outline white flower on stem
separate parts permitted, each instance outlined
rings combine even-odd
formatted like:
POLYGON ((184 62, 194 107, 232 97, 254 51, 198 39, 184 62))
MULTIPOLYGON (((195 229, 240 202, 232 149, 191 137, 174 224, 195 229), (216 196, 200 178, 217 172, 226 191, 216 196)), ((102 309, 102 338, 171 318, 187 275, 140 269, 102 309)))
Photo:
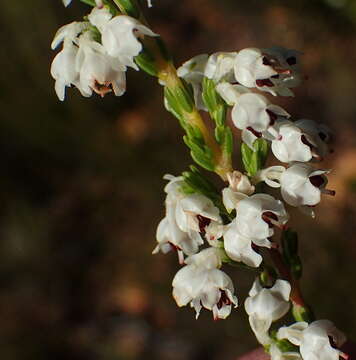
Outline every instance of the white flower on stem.
POLYGON ((176 208, 176 220, 179 227, 182 231, 188 233, 190 237, 198 242, 201 241, 201 235, 205 236, 208 242, 214 245, 217 239, 222 236, 223 227, 221 218, 219 214, 219 210, 209 198, 201 194, 192 194, 186 196, 179 201, 176 208))
POLYGON ((269 248, 272 246, 271 242, 267 239, 252 239, 242 235, 239 231, 239 228, 237 224, 237 219, 235 219, 227 226, 223 236, 224 238, 224 248, 227 254, 231 259, 235 261, 242 262, 248 266, 256 268, 259 267, 263 259, 261 255, 257 251, 257 247, 265 247, 269 248))
POLYGON ((132 59, 142 51, 142 44, 138 39, 147 36, 158 36, 147 27, 141 24, 138 20, 126 15, 120 15, 113 18, 104 24, 102 24, 102 44, 109 55, 118 59, 123 64, 138 70, 137 66, 132 59))
POLYGON ((235 62, 234 70, 236 81, 247 87, 256 87, 260 90, 269 92, 274 95, 289 96, 293 96, 293 92, 289 88, 297 86, 300 82, 300 77, 297 66, 299 53, 293 50, 289 50, 280 48, 267 49, 247 48, 238 52, 235 62))
POLYGON ((282 198, 290 205, 298 207, 303 206, 315 206, 321 201, 321 194, 335 195, 334 191, 325 188, 328 181, 325 175, 329 173, 329 170, 314 169, 310 164, 302 163, 295 163, 286 170, 281 176, 280 181, 282 198))
POLYGON ((237 203, 241 200, 254 193, 255 187, 251 183, 247 176, 238 171, 234 171, 227 174, 227 178, 229 183, 229 186, 223 189, 222 192, 223 203, 228 212, 231 213, 232 210, 236 208, 237 203))
POLYGON ((206 54, 200 54, 187 61, 180 66, 177 70, 177 75, 185 80, 192 85, 194 94, 195 104, 198 109, 206 111, 206 107, 202 99, 202 83, 204 76, 205 67, 209 56, 206 54))
POLYGON ((314 158, 318 160, 322 159, 319 153, 320 150, 314 137, 301 129, 298 124, 287 120, 275 123, 275 128, 279 135, 280 136, 272 141, 271 149, 275 157, 282 162, 288 163, 296 161, 307 162, 314 158))
POLYGON ((284 316, 288 311, 290 307, 289 298, 291 290, 291 287, 288 281, 278 279, 272 288, 263 288, 260 283, 259 279, 257 278, 254 283, 245 302, 245 309, 249 317, 249 323, 259 342, 264 345, 269 344, 271 340, 268 332, 273 321, 277 320, 284 316))
POLYGON ((197 319, 202 307, 212 311, 214 319, 224 319, 230 314, 232 305, 237 306, 237 298, 233 295, 234 291, 234 287, 230 277, 222 271, 218 269, 221 265, 221 260, 220 249, 212 248, 208 248, 197 254, 188 257, 185 262, 188 264, 178 271, 174 278, 172 283, 173 289, 173 296, 176 301, 178 306, 185 306, 190 303, 191 307, 195 308, 196 314, 197 319))
POLYGON ((303 360, 301 356, 298 352, 289 351, 287 352, 282 352, 275 343, 272 343, 270 346, 269 351, 271 359, 272 360, 303 360))
POLYGON ((279 134, 275 131, 273 126, 277 119, 291 117, 285 110, 278 106, 270 103, 263 95, 252 93, 245 93, 238 98, 232 110, 232 119, 235 126, 242 130, 242 137, 249 147, 253 149, 253 142, 251 143, 250 139, 262 137, 267 137, 268 132, 272 138, 279 138, 279 134), (253 136, 245 133, 247 132, 252 133, 253 136))
POLYGON ((237 53, 235 52, 218 52, 209 56, 209 58, 206 64, 205 71, 205 76, 208 78, 217 82, 223 81, 232 82, 234 81, 234 66, 235 60, 237 53))
POLYGON ((303 360, 339 360, 340 357, 347 359, 348 356, 339 350, 337 349, 342 346, 346 339, 345 335, 335 327, 331 321, 327 320, 317 320, 310 324, 303 322, 297 322, 287 327, 283 327, 278 330, 277 337, 280 339, 287 339, 292 343, 300 347, 300 352, 303 360))
POLYGON ((275 199, 270 195, 266 194, 255 194, 238 202, 236 209, 237 212, 236 221, 240 234, 254 241, 259 240, 264 240, 273 235, 275 226, 279 228, 283 229, 289 217, 284 207, 283 202, 275 199))
POLYGON ((87 32, 79 37, 79 49, 76 61, 76 66, 77 70, 80 74, 80 90, 86 94, 91 95, 93 91, 102 96, 104 96, 109 92, 114 91, 116 96, 120 96, 126 91, 126 81, 125 66, 120 64, 117 60, 107 54, 102 45, 92 39, 91 32, 87 32))
POLYGON ((172 250, 176 250, 178 254, 179 262, 183 264, 184 258, 184 254, 190 255, 194 254, 199 250, 199 246, 203 244, 203 240, 198 233, 199 236, 189 236, 188 232, 181 230, 180 226, 178 226, 176 214, 180 201, 186 196, 182 191, 182 187, 184 183, 183 177, 175 177, 171 175, 165 175, 164 179, 169 180, 169 182, 164 189, 167 194, 165 202, 166 210, 166 216, 163 218, 158 226, 156 236, 158 244, 153 251, 153 255, 160 251, 166 253, 172 250))
POLYGON ((251 148, 253 148, 253 143, 257 138, 264 137, 272 139, 280 137, 276 131, 273 126, 277 120, 281 121, 281 119, 291 117, 282 107, 270 103, 268 99, 263 95, 250 92, 248 89, 240 85, 234 85, 227 83, 220 83, 216 88, 218 92, 221 96, 229 105, 233 106, 232 111, 232 119, 234 124, 237 128, 242 130, 242 140, 251 148))
MULTIPOLYGON (((65 88, 74 85, 79 87, 79 73, 76 68, 76 59, 78 52, 78 47, 73 44, 71 40, 64 42, 63 49, 57 54, 52 63, 51 68, 51 74, 55 81, 55 90, 59 100, 63 101, 65 97, 65 88)), ((82 92, 85 97, 90 95, 82 92)))
POLYGON ((56 80, 55 85, 55 90, 58 97, 62 102, 65 97, 65 88, 73 85, 79 88, 83 96, 89 96, 90 94, 81 89, 79 79, 79 72, 76 67, 76 64, 78 52, 78 35, 88 27, 88 22, 73 22, 63 26, 57 31, 50 48, 55 49, 63 41, 63 48, 55 57, 51 65, 51 75, 56 80))

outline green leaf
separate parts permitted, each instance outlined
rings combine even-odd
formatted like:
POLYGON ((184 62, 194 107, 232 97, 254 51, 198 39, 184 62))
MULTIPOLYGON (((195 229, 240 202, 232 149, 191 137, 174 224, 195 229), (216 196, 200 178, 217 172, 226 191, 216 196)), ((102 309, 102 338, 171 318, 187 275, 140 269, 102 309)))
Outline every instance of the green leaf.
POLYGON ((121 12, 135 18, 139 18, 140 14, 140 11, 137 5, 135 0, 113 0, 114 2, 119 8, 121 12))
POLYGON ((190 113, 193 111, 194 105, 193 95, 191 87, 182 79, 182 84, 176 86, 172 88, 171 89, 177 102, 179 105, 185 112, 190 113))
POLYGON ((144 71, 150 75, 153 76, 157 77, 158 75, 158 69, 156 64, 155 59, 147 48, 143 46, 143 48, 139 55, 136 56, 135 59, 136 64, 144 71))
POLYGON ((211 199, 213 202, 219 209, 222 214, 226 215, 226 210, 222 202, 221 195, 213 184, 205 177, 201 173, 194 165, 190 166, 190 171, 185 171, 182 175, 184 179, 187 187, 184 189, 190 193, 199 193, 204 195, 211 199))
POLYGON ((165 87, 164 90, 164 95, 166 102, 166 106, 167 110, 171 112, 174 116, 180 120, 180 123, 183 128, 185 128, 185 124, 183 115, 179 106, 171 90, 167 87, 165 87))
POLYGON ((296 232, 290 229, 286 229, 288 230, 283 231, 281 239, 282 249, 282 254, 285 262, 289 267, 293 277, 297 279, 301 278, 302 274, 302 265, 300 257, 298 255, 298 236, 296 232))
POLYGON ((249 146, 244 143, 241 144, 241 149, 242 161, 245 169, 249 176, 254 176, 257 172, 259 170, 263 168, 267 159, 268 154, 269 146, 267 141, 263 139, 258 139, 253 143, 254 151, 249 146))
POLYGON ((82 2, 93 7, 97 6, 96 5, 95 0, 79 0, 82 2))
POLYGON ((223 140, 222 147, 223 153, 227 154, 231 156, 231 155, 233 151, 233 135, 231 130, 230 127, 225 127, 224 136, 224 142, 223 140))

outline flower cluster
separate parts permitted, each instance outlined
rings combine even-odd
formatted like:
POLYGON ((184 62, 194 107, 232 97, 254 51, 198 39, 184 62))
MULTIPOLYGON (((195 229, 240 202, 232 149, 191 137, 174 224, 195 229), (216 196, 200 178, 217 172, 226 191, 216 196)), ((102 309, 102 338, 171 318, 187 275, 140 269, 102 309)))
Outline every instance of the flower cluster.
MULTIPOLYGON (((192 191, 183 177, 165 176, 169 182, 166 188, 166 215, 158 226, 157 235, 158 244, 153 251, 165 253, 172 249, 178 251, 180 263, 186 265, 178 271, 173 281, 173 296, 179 306, 192 305, 198 316, 202 307, 212 311, 214 319, 225 318, 230 314, 232 305, 238 306, 231 279, 220 268, 223 263, 232 264, 241 263, 249 268, 267 269, 263 252, 278 252, 279 244, 273 238, 279 229, 284 235, 289 217, 284 204, 297 207, 307 214, 314 216, 313 208, 321 201, 321 194, 335 195, 333 191, 326 188, 328 170, 314 168, 312 162, 320 161, 329 153, 330 132, 327 127, 306 119, 292 121, 290 114, 281 107, 272 103, 261 91, 277 96, 293 96, 291 89, 299 84, 302 78, 299 72, 299 52, 276 47, 269 49, 248 48, 237 52, 199 55, 184 63, 177 71, 178 75, 191 85, 196 107, 204 111, 214 112, 213 105, 207 103, 205 92, 206 81, 213 81, 216 93, 231 110, 232 124, 240 130, 242 140, 251 156, 249 162, 257 153, 256 140, 262 139, 269 144, 275 158, 288 166, 277 165, 263 168, 263 164, 252 171, 246 167, 247 173, 235 170, 226 174, 228 185, 211 197, 203 191, 192 191), (273 188, 280 188, 282 201, 262 191, 262 182, 273 188)), ((273 330, 272 324, 286 315, 292 307, 297 306, 291 297, 293 292, 289 280, 296 276, 291 267, 287 272, 257 278, 245 302, 245 309, 249 317, 250 326, 259 342, 268 350, 273 360, 294 359, 314 360, 337 359, 343 354, 338 348, 342 344, 340 332, 327 320, 300 322, 273 330)), ((296 246, 291 245, 294 250, 286 250, 288 264, 299 263, 299 258, 294 254, 296 246)))
POLYGON ((100 1, 96 1, 99 7, 95 7, 87 17, 88 21, 70 23, 60 28, 54 38, 52 44, 53 50, 63 43, 62 49, 53 60, 51 68, 51 75, 56 80, 55 89, 58 97, 62 102, 65 97, 65 88, 73 85, 80 91, 83 96, 88 97, 92 95, 93 91, 102 96, 112 91, 117 96, 121 96, 126 90, 126 73, 127 67, 139 70, 133 59, 142 51, 142 45, 139 39, 145 36, 157 36, 149 28, 143 25, 137 20, 126 15, 113 16, 108 7, 102 5, 100 1))
POLYGON ((288 168, 281 166, 275 166, 265 169, 261 169, 251 180, 255 185, 261 181, 272 187, 280 187, 283 200, 290 205, 300 208, 304 213, 314 216, 313 208, 319 203, 321 194, 334 195, 334 191, 326 189, 328 170, 316 169, 308 162, 322 161, 329 152, 330 131, 326 126, 307 119, 292 121, 289 113, 279 106, 273 104, 262 94, 255 91, 259 90, 277 96, 293 96, 291 89, 299 84, 302 77, 299 70, 299 59, 300 55, 298 51, 275 47, 268 49, 247 48, 237 52, 198 55, 185 63, 178 69, 178 74, 192 85, 196 102, 198 108, 206 110, 202 100, 202 84, 204 77, 213 80, 216 86, 216 90, 228 106, 232 107, 231 116, 233 124, 242 131, 241 136, 244 143, 254 151, 254 145, 257 139, 264 139, 270 142, 273 155, 280 161, 288 164, 288 168))
MULTIPOLYGON (((227 318, 238 303, 232 279, 222 270, 223 265, 237 265, 260 272, 244 303, 252 331, 274 360, 300 359, 305 360, 335 360, 348 357, 340 349, 345 340, 344 336, 329 320, 314 320, 312 313, 302 298, 298 284, 301 273, 301 262, 298 255, 297 234, 286 227, 289 217, 285 203, 313 216, 315 206, 320 202, 322 194, 334 195, 334 191, 327 189, 329 170, 314 168, 313 163, 323 160, 329 151, 330 129, 309 119, 292 120, 292 116, 283 108, 273 104, 267 96, 293 96, 292 89, 301 83, 300 64, 300 52, 279 47, 265 49, 249 48, 234 52, 220 52, 195 56, 175 71, 171 60, 160 42, 145 41, 145 36, 158 36, 138 20, 143 18, 137 5, 129 0, 94 0, 92 11, 80 22, 72 22, 59 29, 52 43, 53 50, 62 44, 62 49, 54 58, 51 69, 59 99, 64 100, 66 87, 75 86, 86 98, 94 92, 102 96, 111 91, 118 97, 126 91, 126 69, 130 67, 158 77, 158 81, 164 88, 166 109, 178 118, 186 133, 184 139, 195 161, 207 170, 215 171, 227 183, 219 190, 194 167, 180 176, 166 175, 165 217, 158 224, 154 254, 175 251, 182 266, 173 279, 173 296, 178 306, 190 305, 195 310, 197 319, 203 307, 211 311, 215 320, 227 318), (241 131, 242 145, 241 154, 246 173, 234 170, 232 164, 232 132, 226 122, 226 116, 229 112, 234 126, 241 131), (215 124, 215 131, 212 135, 197 110, 208 111, 215 124), (291 309, 296 322, 276 328, 274 323, 284 317, 291 309), (264 168, 269 147, 277 160, 285 164, 264 168), (263 183, 273 188, 280 188, 281 200, 264 192, 263 183), (275 240, 279 231, 281 235, 281 243, 275 240)), ((72 0, 62 0, 66 7, 72 0)))

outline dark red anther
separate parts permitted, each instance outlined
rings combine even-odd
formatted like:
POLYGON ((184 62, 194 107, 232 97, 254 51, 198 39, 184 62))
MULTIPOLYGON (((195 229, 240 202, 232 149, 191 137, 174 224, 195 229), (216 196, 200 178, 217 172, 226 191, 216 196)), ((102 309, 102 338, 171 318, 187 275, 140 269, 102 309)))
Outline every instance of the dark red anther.
POLYGON ((271 62, 269 60, 265 55, 262 60, 263 64, 267 66, 271 66, 271 62))
POLYGON ((221 306, 227 305, 231 305, 231 301, 230 300, 226 294, 226 292, 225 291, 220 289, 221 295, 219 301, 218 300, 217 306, 219 310, 223 307, 221 306))
POLYGON ((199 229, 201 234, 205 235, 206 232, 205 229, 210 223, 212 221, 208 218, 204 217, 200 215, 197 215, 197 217, 199 224, 199 229))
POLYGON ((271 126, 274 125, 275 121, 276 121, 278 116, 275 113, 268 109, 266 109, 266 111, 270 118, 270 124, 271 126))
POLYGON ((261 138, 262 137, 262 133, 255 130, 251 127, 247 127, 246 129, 253 133, 257 138, 261 138))
POLYGON ((279 78, 279 74, 274 74, 276 75, 272 75, 271 78, 278 79, 279 78))
POLYGON ((326 138, 327 140, 327 135, 325 133, 321 132, 318 133, 318 134, 321 140, 325 142, 326 138))
POLYGON ((278 222, 278 216, 272 212, 271 211, 267 211, 262 213, 262 220, 266 222, 270 228, 273 228, 274 224, 272 223, 277 222, 278 222))
POLYGON ((320 175, 315 175, 310 177, 309 176, 309 180, 312 185, 318 188, 320 188, 323 184, 324 186, 325 181, 324 177, 320 175))
POLYGON ((267 86, 268 87, 273 87, 274 85, 270 79, 259 79, 257 80, 256 81, 256 85, 259 87, 267 86))
POLYGON ((303 143, 311 148, 314 148, 314 145, 309 142, 305 135, 301 135, 301 139, 302 143, 303 143))
POLYGON ((286 60, 286 62, 289 63, 287 64, 291 66, 296 64, 297 62, 297 60, 295 56, 290 56, 292 57, 288 57, 286 60))

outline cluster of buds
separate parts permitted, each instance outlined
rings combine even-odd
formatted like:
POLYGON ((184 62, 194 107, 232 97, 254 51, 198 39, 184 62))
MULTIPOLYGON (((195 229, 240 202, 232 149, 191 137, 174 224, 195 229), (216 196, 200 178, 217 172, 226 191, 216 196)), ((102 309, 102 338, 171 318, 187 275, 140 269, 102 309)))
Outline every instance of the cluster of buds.
POLYGON ((51 74, 56 81, 55 88, 58 98, 63 101, 65 97, 65 88, 73 85, 80 91, 83 96, 88 97, 94 92, 102 96, 112 91, 116 96, 120 96, 126 91, 126 71, 128 66, 138 71, 138 67, 133 60, 142 50, 142 45, 139 39, 145 36, 157 36, 149 28, 143 25, 136 19, 126 15, 113 15, 110 8, 97 1, 98 5, 87 16, 87 21, 70 23, 60 28, 54 38, 52 44, 53 50, 63 43, 62 49, 53 60, 51 68, 51 74))

